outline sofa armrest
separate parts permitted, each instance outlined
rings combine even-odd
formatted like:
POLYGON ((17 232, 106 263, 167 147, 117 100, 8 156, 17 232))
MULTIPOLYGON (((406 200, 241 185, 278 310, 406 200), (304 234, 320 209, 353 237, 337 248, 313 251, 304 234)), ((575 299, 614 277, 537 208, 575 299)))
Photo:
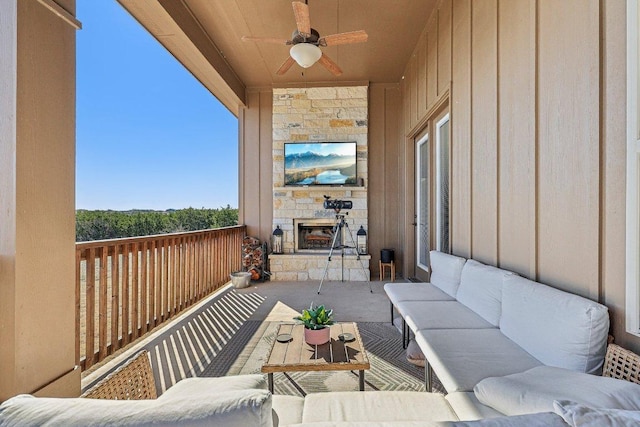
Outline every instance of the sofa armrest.
POLYGON ((303 414, 304 402, 305 399, 303 397, 283 395, 272 395, 272 408, 276 416, 276 420, 274 422, 274 426, 281 427, 301 423, 303 414))

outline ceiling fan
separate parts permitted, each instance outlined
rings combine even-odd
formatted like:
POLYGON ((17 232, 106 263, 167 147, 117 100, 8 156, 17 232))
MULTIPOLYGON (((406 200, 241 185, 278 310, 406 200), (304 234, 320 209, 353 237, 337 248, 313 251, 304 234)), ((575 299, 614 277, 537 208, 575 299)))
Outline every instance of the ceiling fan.
POLYGON ((315 29, 311 28, 307 0, 304 3, 297 1, 292 2, 297 28, 293 32, 290 40, 270 37, 258 37, 242 36, 243 41, 265 42, 274 44, 291 45, 289 58, 281 65, 275 74, 282 75, 288 71, 295 61, 305 69, 318 62, 337 77, 343 73, 337 64, 321 51, 320 47, 366 42, 368 38, 367 33, 363 30, 335 34, 322 37, 315 29))

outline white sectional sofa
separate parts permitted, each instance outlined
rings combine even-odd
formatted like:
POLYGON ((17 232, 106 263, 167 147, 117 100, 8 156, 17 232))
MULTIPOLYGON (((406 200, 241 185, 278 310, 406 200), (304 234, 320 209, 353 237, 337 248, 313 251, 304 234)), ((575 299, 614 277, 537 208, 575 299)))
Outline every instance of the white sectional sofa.
POLYGON ((465 405, 455 401, 449 402, 442 394, 419 392, 385 391, 324 393, 314 393, 303 397, 273 395, 266 390, 266 383, 263 375, 245 375, 233 377, 207 378, 191 378, 180 381, 155 400, 102 400, 82 398, 37 398, 27 395, 16 396, 0 405, 0 427, 48 426, 82 427, 101 426, 144 426, 167 427, 171 426, 270 427, 322 427, 329 426, 352 427, 366 427, 505 426, 509 425, 567 427, 560 416, 550 413, 527 417, 495 419, 503 423, 459 422, 459 418, 465 418, 465 405))
MULTIPOLYGON (((202 426, 225 427, 483 427, 504 427, 631 426, 640 423, 640 385, 573 372, 573 374, 613 382, 602 387, 600 394, 594 392, 588 403, 592 406, 633 407, 636 411, 620 410, 593 410, 583 405, 570 402, 557 402, 551 405, 550 410, 534 410, 536 406, 546 408, 548 399, 554 399, 553 395, 538 394, 537 401, 527 397, 534 413, 503 416, 493 410, 491 418, 477 420, 482 416, 462 393, 452 393, 446 396, 437 393, 392 391, 313 393, 304 397, 273 395, 267 390, 265 379, 261 374, 214 378, 191 378, 180 381, 156 400, 103 400, 83 398, 37 398, 27 395, 20 395, 10 399, 0 405, 0 427, 54 426, 75 427, 111 426, 198 427, 202 426)), ((518 383, 511 378, 506 384, 498 384, 501 379, 495 379, 493 384, 487 384, 483 391, 499 396, 504 402, 523 397, 513 392, 518 383)), ((574 376, 560 382, 578 389, 590 386, 574 376)), ((534 374, 533 389, 537 390, 544 382, 534 374)), ((572 397, 579 399, 579 392, 574 392, 572 397)))
MULTIPOLYGON (((600 374, 606 349, 609 326, 608 310, 605 306, 584 298, 523 278, 512 272, 455 256, 431 251, 431 283, 387 283, 385 289, 391 303, 402 317, 404 323, 425 356, 427 390, 431 385, 431 372, 435 372, 448 394, 447 399, 464 402, 482 418, 505 414, 482 403, 491 403, 485 394, 481 403, 478 399, 478 384, 481 388, 485 379, 516 376, 516 381, 532 372, 547 379, 552 390, 555 378, 579 372, 578 381, 586 374, 600 374)), ((567 394, 562 389, 559 394, 550 394, 560 399, 567 394)), ((552 410, 552 399, 547 401, 546 408, 552 410)), ((511 414, 524 412, 515 409, 511 414)))

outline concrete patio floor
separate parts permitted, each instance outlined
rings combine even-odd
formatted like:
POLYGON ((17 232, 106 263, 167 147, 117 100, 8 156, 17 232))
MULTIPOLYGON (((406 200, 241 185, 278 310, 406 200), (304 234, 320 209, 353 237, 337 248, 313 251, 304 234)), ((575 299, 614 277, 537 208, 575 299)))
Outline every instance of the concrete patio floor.
POLYGON ((390 321, 389 306, 389 301, 383 289, 385 282, 376 281, 372 282, 353 282, 325 281, 318 296, 319 281, 306 281, 304 282, 275 282, 253 283, 249 288, 235 290, 240 293, 255 292, 262 296, 265 300, 251 318, 251 320, 265 320, 274 307, 275 303, 279 302, 297 311, 307 308, 312 302, 317 305, 322 304, 334 310, 334 321, 367 322, 386 322, 390 321), (369 284, 371 284, 372 293, 370 291, 369 284))
MULTIPOLYGON (((390 305, 383 288, 387 281, 361 282, 350 282, 330 281, 324 282, 319 295, 318 292, 319 281, 293 282, 266 282, 252 282, 249 287, 242 289, 234 289, 230 283, 166 324, 148 334, 137 342, 109 357, 102 363, 83 374, 82 384, 83 390, 105 376, 143 348, 147 348, 155 343, 176 341, 171 335, 176 333, 176 324, 200 323, 196 328, 201 341, 206 345, 209 338, 211 348, 221 345, 215 340, 227 341, 235 332, 236 325, 248 321, 293 321, 293 315, 312 304, 322 304, 334 310, 334 320, 341 322, 390 322, 390 305), (212 323, 209 319, 193 321, 201 317, 207 306, 231 306, 225 315, 227 320, 222 326, 228 325, 229 331, 221 331, 228 336, 207 336, 207 322, 212 323), (243 304, 242 300, 225 302, 232 293, 246 301, 259 300, 257 304, 251 303, 251 309, 243 312, 237 308, 243 304)), ((194 355, 194 360, 203 355, 194 355)))

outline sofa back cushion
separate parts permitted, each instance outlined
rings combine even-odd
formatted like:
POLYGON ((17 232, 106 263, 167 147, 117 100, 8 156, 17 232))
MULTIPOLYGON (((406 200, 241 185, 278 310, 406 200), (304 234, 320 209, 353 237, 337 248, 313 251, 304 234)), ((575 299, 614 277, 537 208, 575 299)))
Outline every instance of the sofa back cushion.
POLYGON ((609 327, 609 319, 607 307, 582 297, 513 275, 506 278, 502 292, 502 314, 500 325, 501 332, 544 364, 589 373, 599 374, 603 364, 609 327))
POLYGON ((493 325, 498 327, 501 315, 502 293, 503 282, 506 277, 514 273, 491 266, 483 264, 474 260, 468 260, 462 270, 460 285, 456 297, 458 301, 472 310, 493 325))
POLYGON ((116 425, 121 426, 198 427, 202 426, 237 427, 254 426, 273 427, 271 394, 266 390, 253 390, 238 390, 208 394, 207 398, 195 398, 187 394, 182 396, 174 395, 170 399, 159 400, 107 400, 83 398, 38 398, 28 395, 19 395, 4 402, 0 407, 0 427, 49 425, 70 426, 101 426, 116 425))
POLYGON ((466 260, 463 258, 437 251, 430 251, 430 262, 431 268, 430 283, 439 288, 450 296, 455 298, 460 281, 462 269, 465 264, 466 260))

